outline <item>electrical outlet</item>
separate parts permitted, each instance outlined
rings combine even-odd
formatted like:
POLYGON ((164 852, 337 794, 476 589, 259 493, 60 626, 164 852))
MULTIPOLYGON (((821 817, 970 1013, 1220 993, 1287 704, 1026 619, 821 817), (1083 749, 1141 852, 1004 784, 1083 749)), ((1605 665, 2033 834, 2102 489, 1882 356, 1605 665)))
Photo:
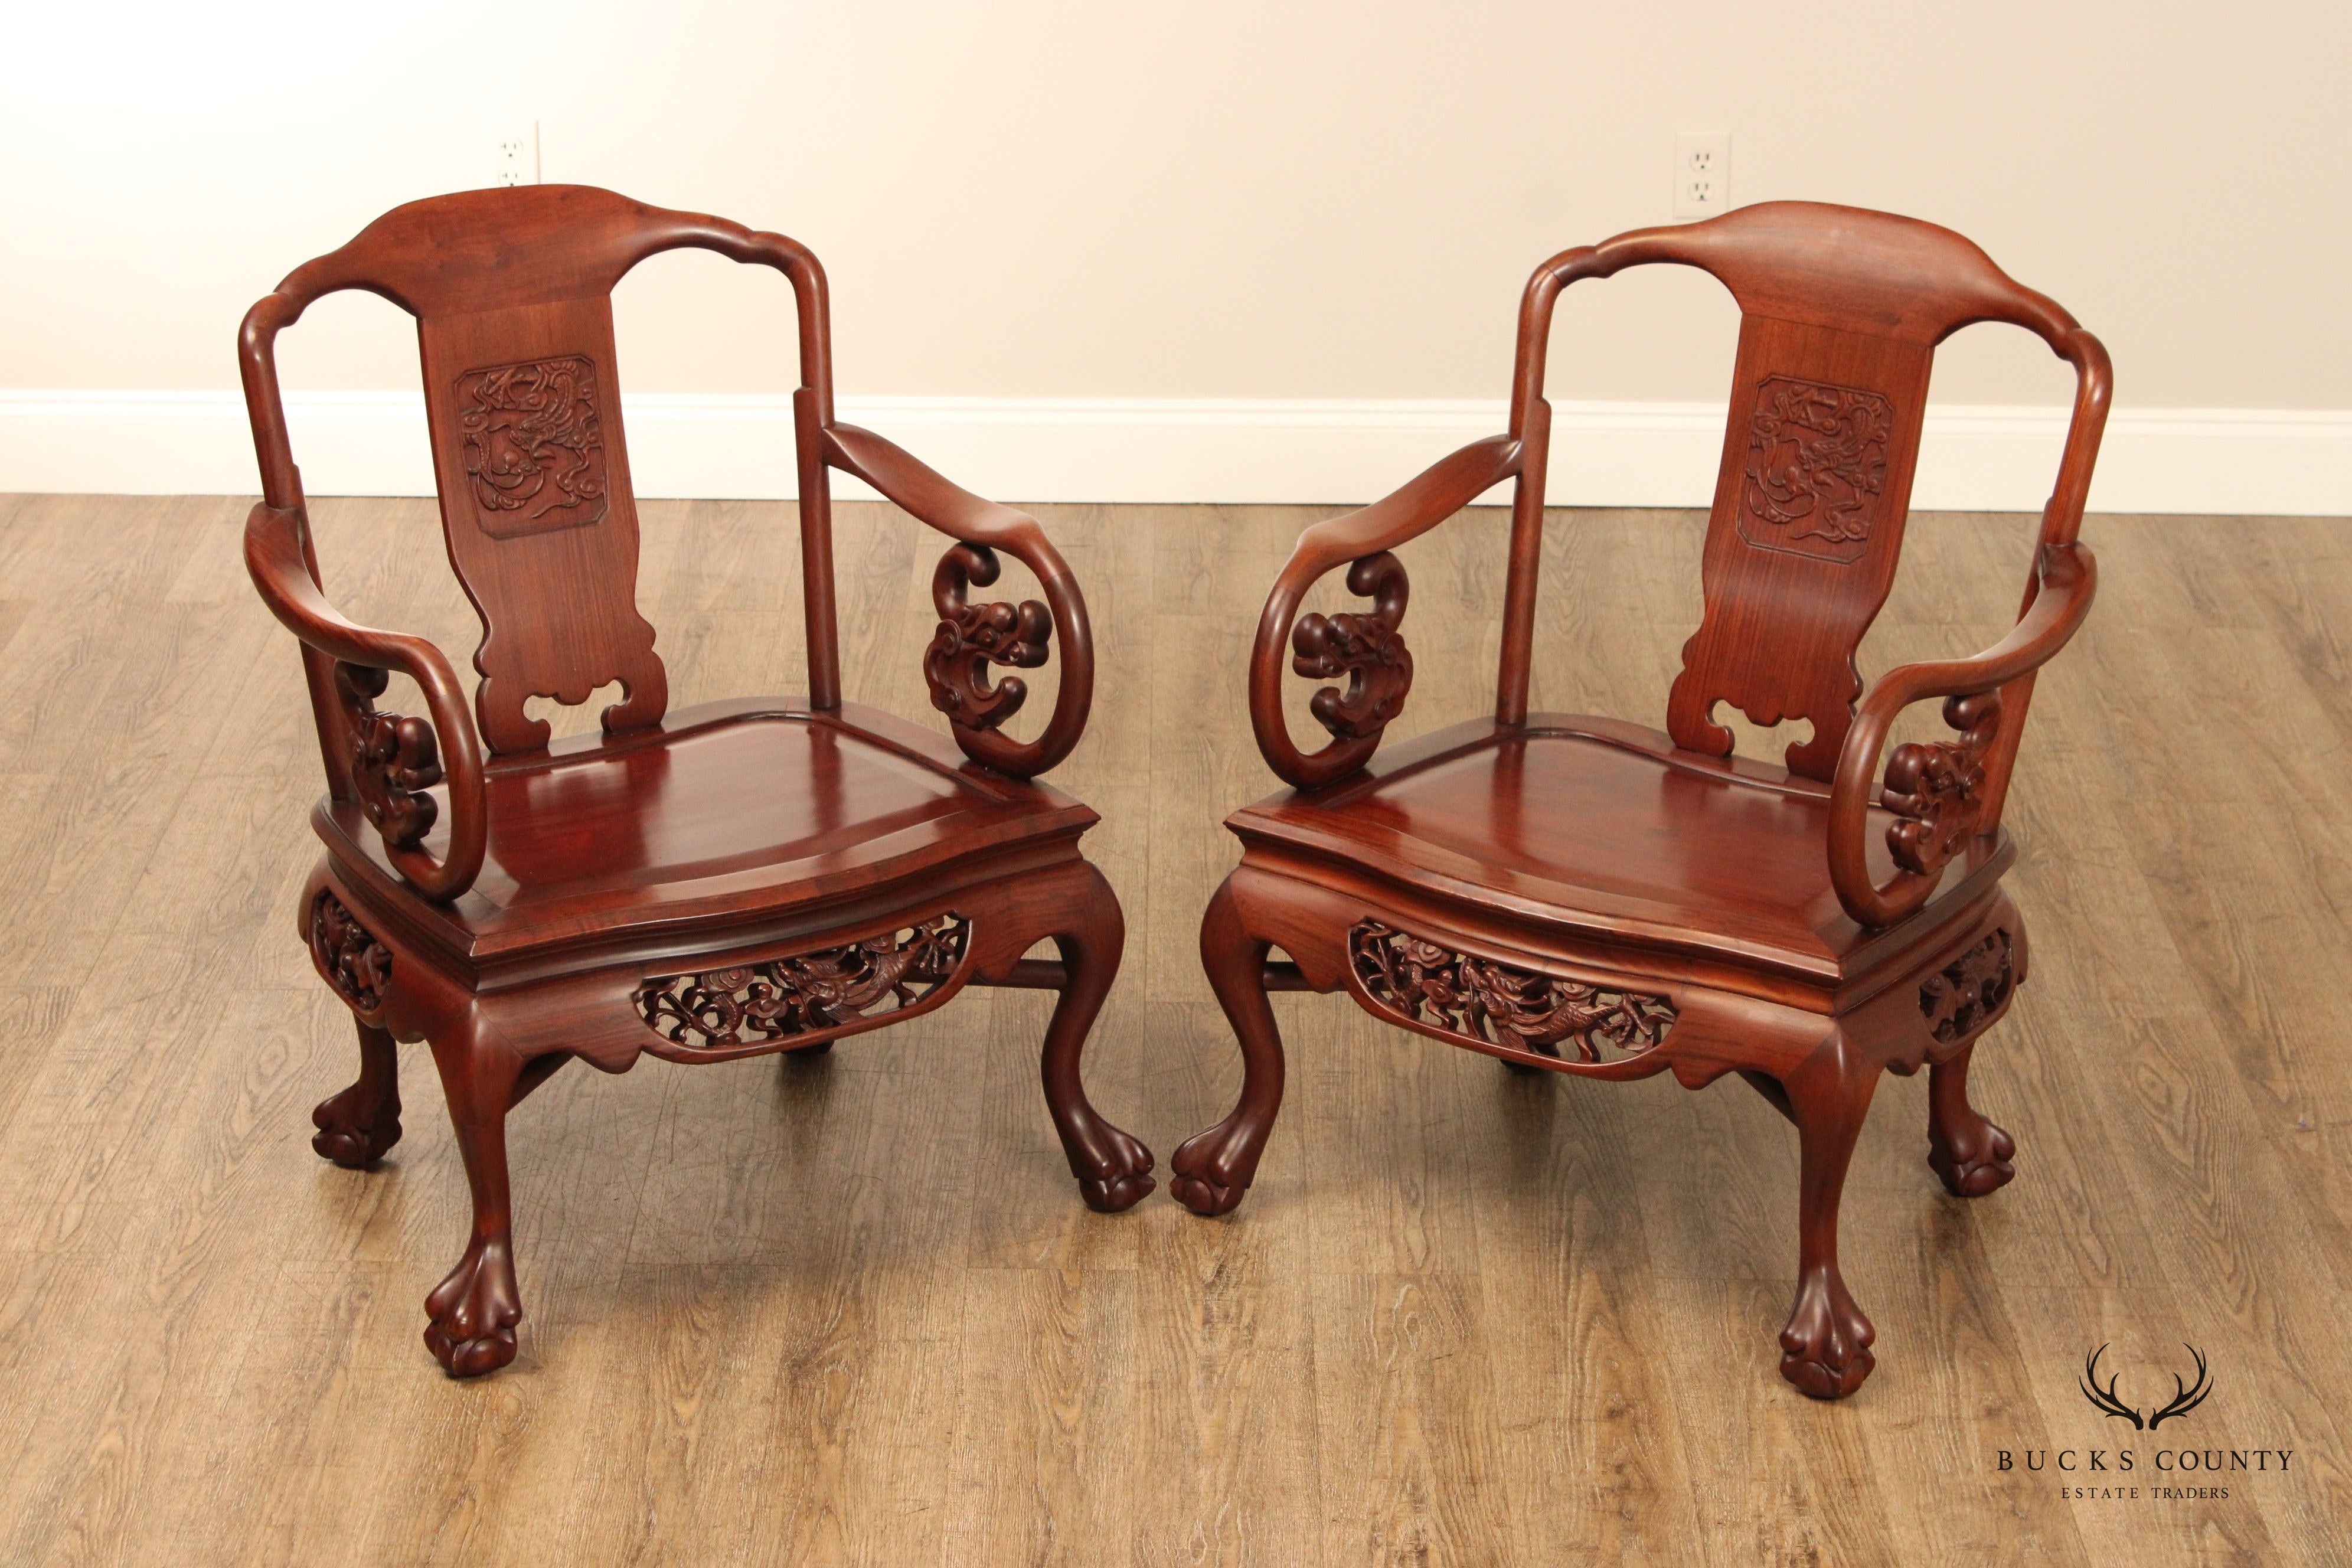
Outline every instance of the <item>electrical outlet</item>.
POLYGON ((1675 137, 1672 211, 1675 217, 1707 217, 1729 209, 1730 132, 1682 132, 1675 137))
POLYGON ((520 121, 501 130, 494 141, 491 184, 499 186, 514 186, 540 184, 539 129, 535 121, 520 121))

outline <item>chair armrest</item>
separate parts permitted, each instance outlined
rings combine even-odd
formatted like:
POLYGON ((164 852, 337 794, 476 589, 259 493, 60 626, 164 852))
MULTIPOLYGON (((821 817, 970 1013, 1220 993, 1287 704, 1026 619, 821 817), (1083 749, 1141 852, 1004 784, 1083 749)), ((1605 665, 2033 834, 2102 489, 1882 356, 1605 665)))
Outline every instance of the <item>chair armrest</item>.
POLYGON ((974 762, 1013 776, 1029 779, 1064 761, 1083 733, 1091 709, 1095 656, 1084 599, 1072 574, 1034 517, 966 491, 884 437, 858 427, 835 423, 824 430, 826 461, 863 480, 921 521, 960 542, 942 557, 932 584, 940 623, 924 659, 934 706, 948 717, 957 744, 974 762), (1025 700, 1026 684, 1016 675, 989 684, 990 664, 1033 668, 1046 662, 1048 641, 1058 627, 1061 657, 1054 717, 1034 742, 1018 742, 997 730, 1025 700), (1047 604, 969 604, 964 590, 997 580, 999 548, 1015 556, 1038 578, 1047 604))
POLYGON ((1882 675, 1864 695, 1843 746, 1832 785, 1828 827, 1828 856, 1832 884, 1845 911, 1864 927, 1888 926, 1917 910, 1936 889, 1945 867, 1970 838, 1993 831, 2025 709, 2021 691, 2005 712, 2000 689, 2025 679, 2065 646, 2086 616, 2095 592, 2095 560, 2087 547, 2070 542, 2043 547, 2032 596, 2016 627, 1996 646, 1969 659, 1902 665, 1882 675), (1946 697, 1945 718, 1961 734, 1956 742, 1902 745, 1889 760, 1878 802, 1901 818, 1887 829, 1887 842, 1899 869, 1886 887, 1876 885, 1867 866, 1866 840, 1874 780, 1889 726, 1904 707, 1930 697, 1946 697))
POLYGON ((1515 437, 1498 435, 1454 452, 1381 501, 1308 527, 1277 578, 1263 612, 1248 672, 1250 710, 1257 744, 1270 769, 1294 787, 1315 788, 1363 766, 1375 752, 1387 723, 1400 714, 1413 672, 1400 629, 1410 590, 1404 569, 1389 550, 1436 527, 1496 483, 1518 474, 1524 448, 1515 437), (1330 678, 1349 675, 1348 690, 1325 686, 1311 700, 1311 711, 1335 739, 1313 754, 1301 753, 1290 740, 1282 707, 1282 661, 1286 644, 1293 648, 1292 668, 1301 676, 1330 678), (1351 592, 1375 601, 1370 614, 1311 615, 1294 624, 1302 597, 1314 582, 1342 563, 1352 563, 1347 580, 1351 592))
POLYGON ((250 511, 245 537, 246 562, 256 588, 273 614, 308 647, 335 661, 334 692, 342 718, 352 793, 380 834, 392 864, 423 896, 438 900, 455 900, 473 884, 485 858, 488 821, 482 753, 477 728, 453 669, 440 649, 423 638, 362 627, 347 619, 327 601, 312 574, 305 545, 307 526, 300 508, 276 508, 264 501, 250 511), (407 674, 423 689, 432 721, 378 713, 369 700, 385 689, 385 670, 407 674), (447 853, 437 860, 421 847, 439 811, 429 788, 446 778, 451 816, 447 853))

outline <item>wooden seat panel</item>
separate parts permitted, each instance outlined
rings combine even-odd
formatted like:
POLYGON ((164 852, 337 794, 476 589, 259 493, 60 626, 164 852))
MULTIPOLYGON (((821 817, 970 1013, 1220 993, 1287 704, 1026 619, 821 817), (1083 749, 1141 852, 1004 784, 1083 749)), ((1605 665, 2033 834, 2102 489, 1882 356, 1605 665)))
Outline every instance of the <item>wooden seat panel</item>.
MULTIPOLYGON (((814 714, 800 701, 734 701, 684 710, 625 745, 600 736, 573 737, 531 761, 493 768, 487 782, 492 828, 482 871, 471 890, 452 905, 418 911, 452 953, 482 963, 655 921, 733 921, 919 876, 961 856, 1081 832, 1098 819, 1091 810, 1048 786, 991 774, 968 763, 938 736, 877 711, 846 705, 839 715, 814 714)), ((320 833, 340 860, 365 859, 391 879, 395 874, 357 806, 326 802, 316 816, 320 833)))
MULTIPOLYGON (((1229 825, 1244 839, 1285 844, 1342 858, 1397 882, 1507 907, 1512 913, 1598 936, 1657 940, 1833 984, 1850 977, 1858 956, 1882 943, 1843 912, 1832 886, 1825 854, 1829 791, 1766 763, 1724 762, 1679 750, 1656 731, 1607 719, 1544 714, 1512 731, 1479 720, 1424 736, 1336 786, 1275 795, 1234 814, 1229 825)), ((1921 934, 1936 927, 1935 904, 1958 910, 2013 856, 2006 835, 1980 842, 1947 868, 1945 885, 1920 920, 1921 934)), ((1891 871, 1883 833, 1894 816, 1874 807, 1875 870, 1891 871)))

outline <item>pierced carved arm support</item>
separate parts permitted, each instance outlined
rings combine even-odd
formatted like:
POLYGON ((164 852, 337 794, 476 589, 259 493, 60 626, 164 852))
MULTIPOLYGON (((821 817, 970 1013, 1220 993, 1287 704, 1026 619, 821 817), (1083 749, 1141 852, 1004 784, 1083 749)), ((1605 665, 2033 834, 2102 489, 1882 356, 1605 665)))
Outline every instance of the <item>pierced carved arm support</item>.
POLYGON ((1410 592, 1406 569, 1395 555, 1385 551, 1355 561, 1345 578, 1350 593, 1374 601, 1371 614, 1307 615, 1298 621, 1292 637, 1294 672, 1310 678, 1349 677, 1349 688, 1323 687, 1310 699, 1310 712, 1338 741, 1376 740, 1401 711, 1413 676, 1412 661, 1401 630, 1410 592))
POLYGON ((913 516, 959 542, 946 552, 934 576, 933 591, 941 621, 924 658, 934 705, 946 714, 958 746, 976 763, 1017 777, 1034 777, 1063 762, 1082 734, 1092 705, 1094 654, 1085 604, 1075 579, 1034 518, 967 492, 881 436, 837 423, 824 431, 827 461, 866 481, 913 516), (1060 664, 1054 715, 1036 741, 1019 742, 998 730, 1025 701, 1026 685, 1016 676, 988 684, 989 664, 1032 669, 1046 662, 1049 639, 1060 631, 1060 664), (1017 558, 1037 577, 1045 603, 970 604, 965 589, 992 584, 1000 574, 997 551, 1017 558))
POLYGON ((992 584, 1002 573, 995 552, 986 546, 957 543, 943 555, 934 574, 932 590, 940 622, 925 655, 924 668, 933 704, 953 724, 974 731, 992 731, 1019 710, 1026 698, 1026 684, 1016 675, 990 685, 990 665, 1034 669, 1046 662, 1053 621, 1046 606, 1035 601, 971 604, 966 589, 992 584))
POLYGON ((2002 689, 2025 679, 2066 645, 2086 616, 2095 592, 2095 560, 2086 546, 2044 545, 2032 597, 2016 628, 1997 646, 1970 658, 1906 665, 1888 670, 1865 693, 1844 742, 1833 782, 1828 827, 1828 855, 1832 884, 1846 912, 1864 927, 1888 926, 1916 911, 1931 896, 1947 865, 1973 837, 1994 831, 2026 704, 2006 699, 2002 689), (1959 734, 1954 741, 1905 744, 1889 757, 1878 803, 1897 816, 1885 834, 1896 873, 1883 888, 1875 882, 1867 861, 1869 806, 1887 732, 1896 714, 1915 701, 1945 697, 1945 718, 1959 734))
POLYGON ((264 501, 250 512, 244 543, 249 575, 270 611, 305 644, 336 661, 334 685, 347 745, 349 792, 379 831, 393 867, 419 892, 436 900, 454 900, 472 885, 485 858, 488 821, 480 742, 465 695, 444 654, 425 639, 359 626, 329 604, 308 566, 304 542, 308 526, 299 508, 276 508, 264 501), (414 678, 425 694, 431 720, 377 712, 373 703, 388 685, 387 670, 414 678), (448 848, 437 860, 421 846, 438 816, 439 803, 425 791, 446 781, 450 808, 448 848))
POLYGON ((386 669, 340 661, 335 664, 335 689, 351 737, 353 788, 366 816, 389 847, 409 849, 422 843, 437 818, 437 800, 426 791, 445 778, 438 758, 436 732, 427 720, 378 711, 373 704, 390 684, 386 669))
POLYGON ((1307 528, 1269 595, 1255 638, 1249 675, 1250 712, 1259 750, 1273 772, 1296 787, 1312 789, 1362 767, 1373 756, 1387 724, 1400 714, 1412 679, 1412 664, 1400 630, 1409 595, 1404 567, 1390 551, 1444 521, 1494 485, 1518 473, 1523 447, 1514 437, 1494 437, 1454 452, 1381 501, 1307 528), (1347 690, 1327 686, 1312 698, 1309 710, 1334 739, 1313 753, 1302 753, 1291 741, 1281 703, 1285 647, 1294 672, 1312 678, 1350 677, 1347 690), (1374 601, 1370 612, 1298 617, 1298 606, 1311 584, 1345 563, 1349 590, 1374 601))

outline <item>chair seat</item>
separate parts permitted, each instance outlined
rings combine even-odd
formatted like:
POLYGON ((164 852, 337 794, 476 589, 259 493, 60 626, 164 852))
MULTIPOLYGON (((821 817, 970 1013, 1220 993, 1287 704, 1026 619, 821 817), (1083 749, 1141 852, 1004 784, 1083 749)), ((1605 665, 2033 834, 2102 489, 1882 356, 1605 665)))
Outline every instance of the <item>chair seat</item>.
MULTIPOLYGON (((1453 900, 1606 942, 1672 948, 1835 986, 1911 948, 1978 902, 2015 855, 2007 836, 1979 840, 1954 860, 1930 903, 1892 931, 1864 931, 1843 911, 1832 887, 1826 857, 1829 788, 1768 764, 1683 752, 1655 731, 1600 718, 1535 714, 1522 729, 1504 731, 1485 719, 1432 733, 1385 754, 1367 771, 1316 791, 1281 793, 1233 814, 1227 825, 1247 842, 1338 860, 1427 896, 1453 900)), ((1874 806, 1867 845, 1874 875, 1883 882, 1894 869, 1884 838, 1893 816, 1874 806)))
MULTIPOLYGON (((953 860, 963 870, 976 853, 1013 851, 1057 837, 1071 841, 1098 819, 1092 810, 1050 787, 994 774, 969 764, 946 738, 858 705, 817 716, 798 701, 708 704, 673 713, 658 727, 613 740, 592 734, 559 742, 545 752, 493 763, 487 781, 489 829, 485 865, 472 889, 450 905, 430 904, 401 884, 356 805, 322 801, 313 822, 335 859, 450 952, 478 965, 654 926, 689 942, 697 926, 735 927, 755 918, 909 888, 953 860)), ((446 802, 425 848, 445 849, 446 802)))

